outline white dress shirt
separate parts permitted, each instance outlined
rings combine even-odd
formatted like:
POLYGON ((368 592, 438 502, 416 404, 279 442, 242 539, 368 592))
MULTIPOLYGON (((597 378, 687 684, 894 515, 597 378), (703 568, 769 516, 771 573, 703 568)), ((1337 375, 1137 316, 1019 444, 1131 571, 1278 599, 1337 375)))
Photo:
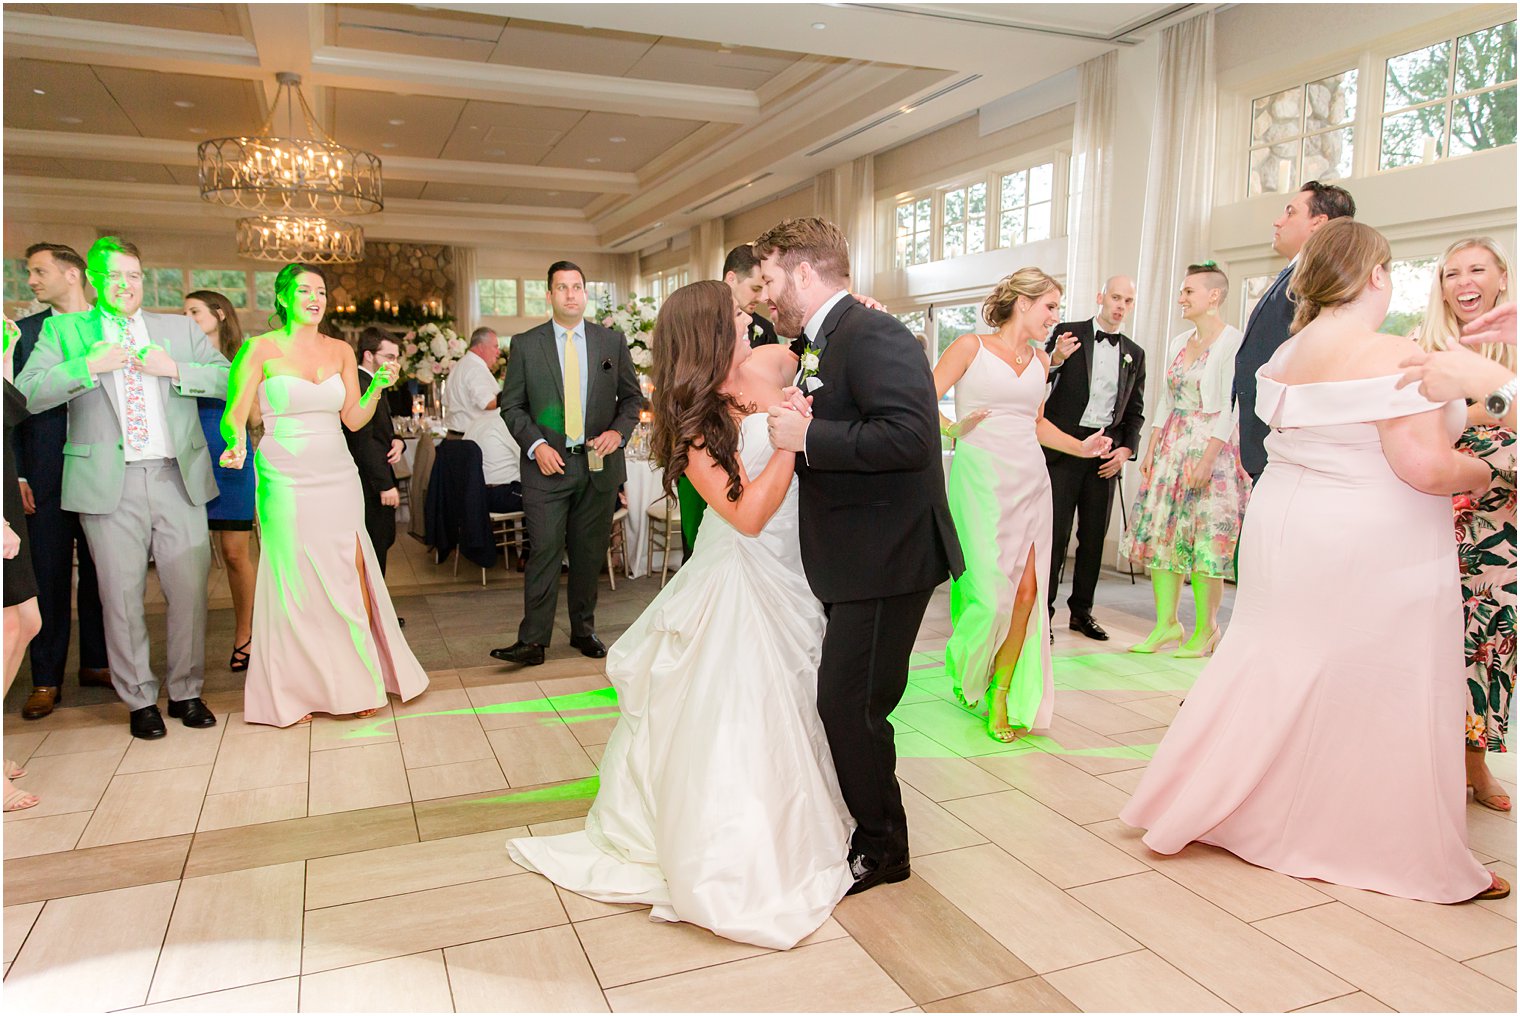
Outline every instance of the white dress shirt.
POLYGON ((520 481, 520 466, 519 449, 500 414, 494 411, 489 411, 478 416, 464 432, 464 439, 475 443, 481 448, 484 479, 489 487, 520 481))
POLYGON ((1081 426, 1095 428, 1107 427, 1113 424, 1119 384, 1120 346, 1118 342, 1098 341, 1096 335, 1100 328, 1098 318, 1093 318, 1094 340, 1090 349, 1091 363, 1088 403, 1079 422, 1081 426))
MULTIPOLYGON (((564 375, 566 341, 575 340, 579 367, 583 421, 588 410, 587 401, 588 384, 591 368, 588 359, 586 332, 584 319, 576 323, 573 329, 568 330, 551 318, 562 379, 564 375)), ((567 447, 580 447, 599 435, 590 433, 588 429, 581 445, 567 445, 567 447)), ((547 442, 541 438, 534 441, 528 451, 530 458, 539 445, 547 442)))
MULTIPOLYGON (((824 321, 831 310, 842 300, 850 296, 847 290, 840 290, 822 304, 816 312, 810 317, 803 330, 803 339, 809 345, 814 345, 818 334, 824 321)), ((805 432, 803 455, 807 462, 806 436, 805 432)), ((801 377, 801 367, 797 378, 801 377)))
POLYGON ((497 415, 497 410, 485 408, 500 394, 500 386, 483 359, 472 350, 462 357, 449 373, 445 386, 445 425, 449 431, 467 433, 475 421, 485 415, 497 415))
MULTIPOLYGON (((115 407, 123 437, 122 446, 126 462, 172 458, 177 454, 167 424, 161 380, 158 376, 142 373, 147 434, 147 441, 143 449, 134 449, 127 438, 125 369, 109 372, 115 398, 115 407)), ((153 343, 140 310, 127 319, 134 351, 153 343)), ((102 317, 103 336, 117 342, 116 326, 110 317, 102 317)))

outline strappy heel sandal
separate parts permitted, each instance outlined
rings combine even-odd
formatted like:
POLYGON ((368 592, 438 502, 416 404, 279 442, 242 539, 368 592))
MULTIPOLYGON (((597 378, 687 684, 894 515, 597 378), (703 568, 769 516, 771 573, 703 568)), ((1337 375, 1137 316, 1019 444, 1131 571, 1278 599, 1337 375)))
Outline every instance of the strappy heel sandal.
POLYGON ((247 671, 251 657, 249 650, 251 646, 251 637, 240 646, 234 648, 230 657, 228 667, 233 672, 247 671))
POLYGON ((1500 900, 1508 897, 1512 891, 1509 883, 1493 871, 1489 871, 1491 878, 1491 884, 1489 888, 1473 896, 1470 901, 1479 901, 1500 900))
POLYGON ((1008 685, 989 685, 988 714, 988 722, 987 731, 990 737, 999 742, 1005 744, 1011 743, 1028 732, 1026 728, 1018 728, 1008 725, 1007 714, 1006 697, 1011 685, 1012 674, 1010 671, 1008 685), (1001 730, 994 730, 992 716, 995 700, 997 693, 1002 693, 1004 697, 1004 718, 1003 722, 1007 729, 1001 730))

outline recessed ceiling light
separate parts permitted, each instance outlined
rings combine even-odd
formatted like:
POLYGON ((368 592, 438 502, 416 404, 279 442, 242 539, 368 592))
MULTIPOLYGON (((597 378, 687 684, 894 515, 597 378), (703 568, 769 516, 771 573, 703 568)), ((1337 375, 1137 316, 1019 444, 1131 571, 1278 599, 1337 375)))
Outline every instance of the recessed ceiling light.
POLYGON ((557 196, 561 193, 556 190, 546 191, 547 196, 554 197, 552 196, 557 196))
POLYGON ((471 198, 467 196, 457 196, 454 200, 462 202, 467 202, 471 201, 471 198))
POLYGON ((405 124, 405 120, 400 118, 393 118, 388 120, 388 123, 393 126, 400 126, 405 124))
POLYGON ((203 134, 207 133, 207 129, 203 127, 192 127, 188 128, 189 132, 195 134, 203 134))
POLYGON ((45 89, 40 88, 33 88, 32 92, 37 95, 43 95, 47 94, 45 89))
POLYGON ((590 157, 585 160, 588 164, 599 164, 602 160, 598 157, 590 157))
POLYGON ((397 143, 393 142, 385 142, 381 144, 381 148, 388 149, 393 149, 397 147, 397 143))
POLYGON ((188 109, 192 108, 196 105, 193 101, 181 99, 182 100, 175 100, 173 105, 179 108, 188 109))
POLYGON ((124 176, 120 179, 125 182, 137 182, 137 178, 134 176, 124 176))
POLYGON ((501 148, 494 148, 486 151, 485 153, 489 156, 503 156, 506 154, 506 150, 501 148))
POLYGON ((826 23, 822 22, 813 22, 811 26, 814 30, 823 30, 828 27, 826 23))
POLYGON ((626 138, 619 136, 613 136, 608 139, 610 143, 618 144, 626 142, 626 138))
POLYGON ((58 118, 59 122, 67 124, 79 124, 83 123, 83 119, 75 116, 62 116, 58 118))

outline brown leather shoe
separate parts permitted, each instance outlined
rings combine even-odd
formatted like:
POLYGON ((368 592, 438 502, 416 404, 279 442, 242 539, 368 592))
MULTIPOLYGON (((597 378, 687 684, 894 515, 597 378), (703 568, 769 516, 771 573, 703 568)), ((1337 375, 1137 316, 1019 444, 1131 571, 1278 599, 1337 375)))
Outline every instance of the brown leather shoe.
POLYGON ((91 687, 114 688, 109 668, 94 668, 81 666, 79 671, 78 678, 81 687, 91 687))
POLYGON ((21 717, 26 720, 34 720, 43 718, 51 714, 57 704, 61 699, 61 689, 52 687, 34 687, 33 691, 21 710, 21 717))

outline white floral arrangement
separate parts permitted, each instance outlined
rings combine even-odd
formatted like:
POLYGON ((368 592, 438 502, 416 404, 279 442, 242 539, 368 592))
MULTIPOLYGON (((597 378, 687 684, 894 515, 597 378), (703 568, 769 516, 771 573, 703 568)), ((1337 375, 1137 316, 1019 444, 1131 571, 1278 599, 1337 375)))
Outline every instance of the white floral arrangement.
POLYGON ((401 376, 415 378, 419 383, 428 384, 447 376, 452 368, 468 350, 468 342, 451 328, 431 323, 422 326, 402 345, 401 376))
POLYGON ((599 324, 622 333, 628 343, 631 359, 639 376, 650 374, 653 362, 651 344, 655 318, 655 302, 653 298, 633 295, 625 302, 614 306, 606 300, 599 309, 599 324))

